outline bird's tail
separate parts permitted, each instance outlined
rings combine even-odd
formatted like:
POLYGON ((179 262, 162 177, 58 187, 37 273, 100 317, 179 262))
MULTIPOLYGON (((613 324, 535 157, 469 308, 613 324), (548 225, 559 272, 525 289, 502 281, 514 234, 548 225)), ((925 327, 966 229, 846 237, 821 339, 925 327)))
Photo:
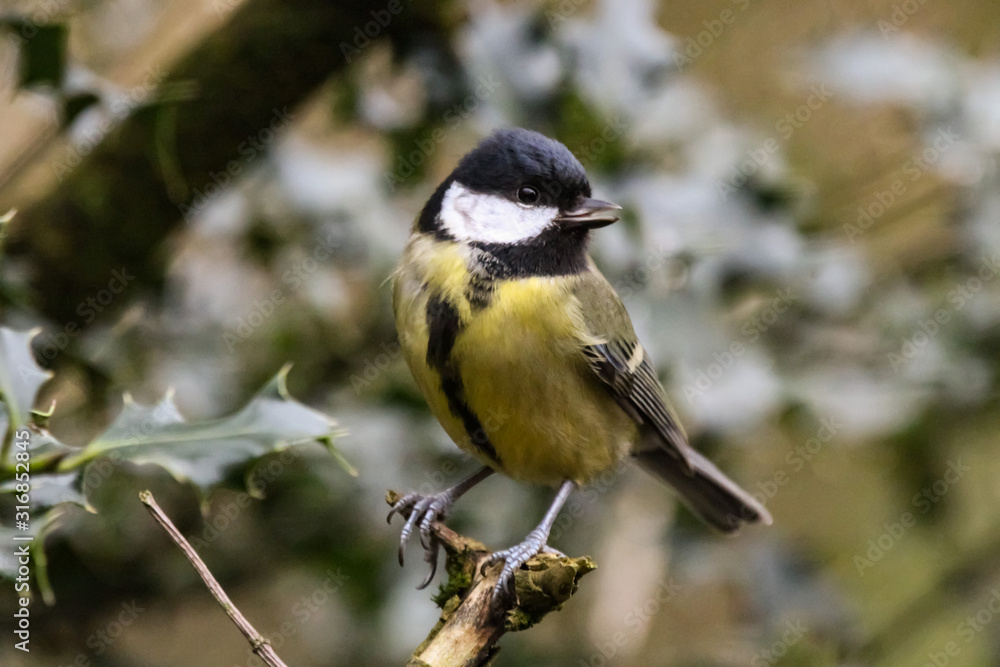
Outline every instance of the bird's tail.
POLYGON ((635 453, 636 458, 643 468, 662 479, 675 489, 683 502, 694 514, 713 527, 725 533, 737 533, 743 524, 755 523, 772 524, 772 518, 765 507, 718 469, 713 463, 690 447, 686 449, 685 454, 692 467, 691 473, 687 471, 674 455, 664 448, 659 447, 635 453))

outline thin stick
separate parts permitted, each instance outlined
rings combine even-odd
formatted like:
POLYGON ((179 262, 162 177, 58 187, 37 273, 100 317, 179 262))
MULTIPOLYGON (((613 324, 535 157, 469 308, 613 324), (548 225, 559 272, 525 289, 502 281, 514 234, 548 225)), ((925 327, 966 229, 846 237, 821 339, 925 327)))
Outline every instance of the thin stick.
POLYGON ((235 606, 196 552, 156 502, 151 492, 147 490, 139 493, 140 500, 156 520, 183 552, 201 577, 209 590, 247 639, 255 653, 270 667, 287 667, 267 641, 249 622, 235 606))

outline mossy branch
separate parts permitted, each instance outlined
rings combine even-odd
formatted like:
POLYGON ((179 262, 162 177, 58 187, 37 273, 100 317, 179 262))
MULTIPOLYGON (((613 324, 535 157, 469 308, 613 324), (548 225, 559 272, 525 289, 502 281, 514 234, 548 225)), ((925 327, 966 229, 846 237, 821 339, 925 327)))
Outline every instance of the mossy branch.
MULTIPOLYGON (((502 569, 502 563, 483 570, 483 564, 491 552, 480 542, 460 535, 440 522, 434 522, 431 532, 446 550, 447 580, 434 600, 442 610, 439 620, 423 643, 419 645, 407 663, 408 667, 431 667, 476 666, 489 664, 498 651, 497 643, 506 632, 526 630, 542 620, 548 613, 558 610, 576 592, 580 578, 597 567, 590 557, 573 558, 542 554, 533 558, 515 574, 516 602, 511 606, 494 600, 492 594, 502 569)), ((401 496, 390 490, 385 498, 392 506, 401 496)))

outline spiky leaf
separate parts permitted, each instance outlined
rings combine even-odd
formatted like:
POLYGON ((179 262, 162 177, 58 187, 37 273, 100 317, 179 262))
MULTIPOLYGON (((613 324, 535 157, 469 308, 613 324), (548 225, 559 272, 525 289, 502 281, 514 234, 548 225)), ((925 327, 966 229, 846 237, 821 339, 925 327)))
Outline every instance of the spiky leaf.
POLYGON ((18 429, 31 422, 31 414, 36 395, 41 386, 52 376, 51 372, 42 369, 36 362, 31 350, 30 342, 40 329, 19 332, 0 326, 0 400, 4 402, 5 411, 11 420, 14 429, 18 429))
MULTIPOLYGON (((286 388, 287 366, 241 410, 228 418, 200 423, 186 422, 169 395, 156 406, 142 406, 126 396, 124 410, 105 432, 82 449, 67 446, 48 433, 47 424, 52 411, 31 410, 38 390, 51 375, 36 365, 29 342, 38 331, 17 332, 0 326, 0 434, 6 434, 5 445, 10 453, 29 451, 30 461, 0 460, 0 486, 0 494, 11 500, 9 507, 17 506, 18 482, 14 475, 30 465, 29 516, 25 526, 0 527, 0 541, 30 547, 35 581, 46 603, 54 603, 54 593, 49 583, 44 546, 45 536, 56 528, 66 508, 73 503, 94 512, 80 486, 80 476, 86 466, 103 454, 117 462, 151 463, 162 466, 177 479, 192 482, 204 497, 232 473, 262 456, 300 443, 318 441, 326 444, 332 455, 353 475, 354 471, 332 446, 336 423, 332 419, 290 398, 286 388)), ((20 564, 12 552, 0 554, 0 577, 15 577, 20 564)))
MULTIPOLYGON (((4 544, 13 545, 10 549, 0 550, 0 577, 11 579, 20 576, 19 568, 24 564, 19 562, 20 555, 17 550, 26 545, 33 561, 29 569, 33 575, 39 591, 47 604, 54 604, 55 596, 49 580, 44 543, 47 535, 57 528, 66 504, 61 503, 32 515, 27 530, 22 530, 17 527, 0 526, 0 539, 4 544), (23 539, 30 537, 30 541, 23 539)), ((30 597, 33 589, 19 592, 21 596, 30 597)))
POLYGON ((288 371, 287 366, 238 413, 222 419, 199 423, 188 423, 180 414, 170 394, 155 406, 144 406, 127 398, 122 412, 109 428, 77 454, 61 460, 60 471, 77 468, 100 455, 111 454, 118 460, 160 465, 178 480, 192 482, 204 495, 224 480, 230 472, 267 453, 281 450, 291 445, 313 441, 331 444, 337 424, 329 417, 290 398, 284 382, 288 371))
MULTIPOLYGON (((38 516, 46 510, 67 502, 77 504, 92 512, 96 511, 89 504, 86 498, 79 488, 77 471, 68 473, 36 475, 32 477, 30 487, 30 507, 32 516, 38 516)), ((8 480, 0 484, 0 493, 11 493, 16 491, 17 480, 8 480)))

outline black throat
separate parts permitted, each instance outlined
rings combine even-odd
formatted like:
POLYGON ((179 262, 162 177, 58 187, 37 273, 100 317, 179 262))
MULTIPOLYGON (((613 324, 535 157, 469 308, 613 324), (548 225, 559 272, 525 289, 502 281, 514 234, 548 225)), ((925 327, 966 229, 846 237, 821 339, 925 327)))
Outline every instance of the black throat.
POLYGON ((588 229, 566 230, 550 227, 534 238, 512 244, 473 242, 469 245, 483 252, 480 258, 482 270, 492 279, 507 279, 533 277, 549 277, 580 274, 588 269, 587 251, 589 240, 588 229))

